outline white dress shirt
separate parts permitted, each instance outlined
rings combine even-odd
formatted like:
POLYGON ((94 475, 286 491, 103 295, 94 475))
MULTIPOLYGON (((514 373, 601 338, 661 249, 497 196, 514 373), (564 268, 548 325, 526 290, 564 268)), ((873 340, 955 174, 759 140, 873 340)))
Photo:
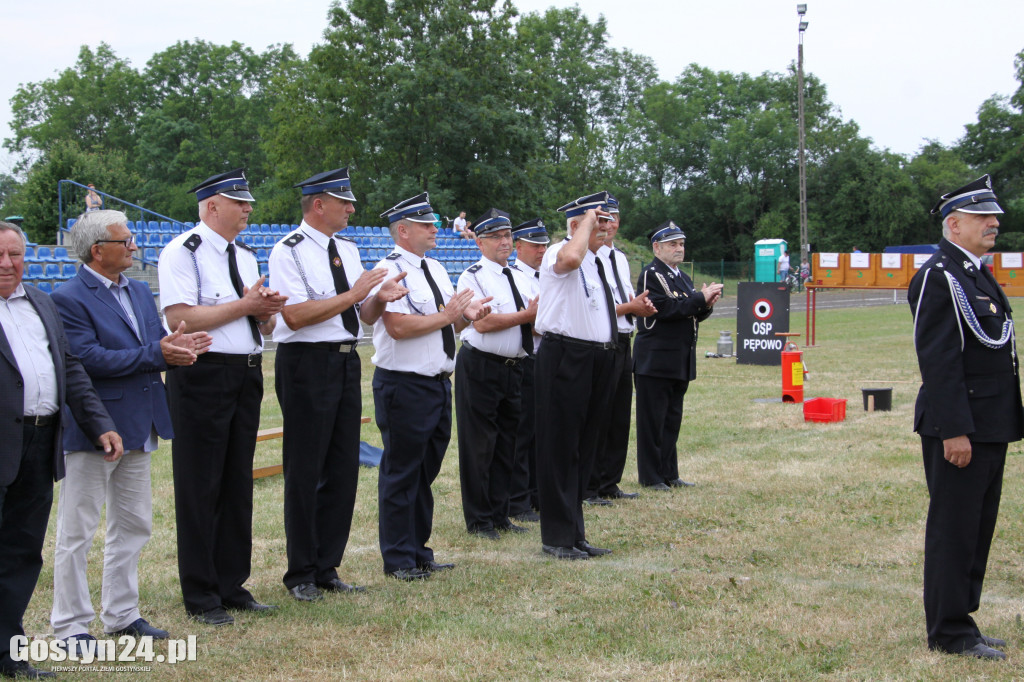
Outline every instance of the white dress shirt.
POLYGON ((554 269, 558 254, 563 247, 569 243, 568 239, 552 246, 546 252, 541 265, 540 294, 535 328, 542 334, 550 332, 582 340, 605 343, 612 340, 606 301, 597 267, 595 254, 587 249, 581 267, 564 274, 558 274, 554 269))
MULTIPOLYGON (((441 329, 413 338, 397 340, 388 335, 382 318, 378 319, 373 328, 373 341, 375 353, 371 359, 376 366, 393 371, 413 372, 427 376, 434 376, 443 372, 453 372, 455 364, 454 358, 449 359, 443 348, 441 329)), ((406 274, 401 283, 409 290, 409 294, 386 305, 385 312, 418 315, 428 315, 438 312, 432 291, 421 268, 421 261, 425 260, 446 305, 454 293, 449 277, 443 266, 434 259, 421 257, 396 245, 392 256, 380 261, 376 267, 384 267, 387 271, 386 279, 392 278, 401 271, 406 274)), ((375 295, 379 289, 379 284, 370 294, 375 295)))
MULTIPOLYGON (((164 311, 170 306, 178 304, 215 306, 239 300, 230 279, 227 248, 229 242, 201 221, 195 228, 179 235, 164 247, 159 255, 158 270, 160 290, 160 303, 164 311), (194 234, 200 235, 202 242, 193 254, 183 243, 194 234)), ((248 354, 262 352, 262 340, 255 345, 249 321, 244 316, 208 331, 212 339, 211 352, 234 354, 248 354)), ((243 286, 251 287, 261 277, 254 252, 235 244, 236 260, 243 286)))
POLYGON ((58 410, 58 396, 56 372, 45 327, 36 309, 28 299, 23 285, 19 284, 9 298, 0 297, 0 322, 22 377, 24 388, 24 416, 43 416, 55 414, 58 410))
MULTIPOLYGON (((629 303, 635 295, 634 289, 630 280, 630 273, 628 261, 624 253, 617 249, 606 245, 599 248, 597 255, 603 259, 607 280, 611 288, 616 305, 629 303), (614 257, 624 291, 620 291, 616 283, 612 263, 614 257)), ((618 332, 623 333, 632 333, 636 327, 624 315, 617 315, 618 332)))
MULTIPOLYGON (((474 299, 492 296, 493 300, 488 304, 491 308, 491 313, 506 314, 518 312, 508 279, 503 273, 504 266, 484 258, 461 274, 457 287, 458 292, 468 288, 474 291, 474 299), (471 272, 477 265, 481 267, 475 271, 471 272)), ((468 342, 476 349, 508 358, 517 358, 527 355, 522 348, 522 335, 519 325, 500 330, 483 333, 476 330, 474 324, 469 324, 461 333, 462 342, 468 342)), ((531 285, 524 273, 515 267, 509 267, 525 308, 532 297, 528 295, 531 285)))
MULTIPOLYGON (((337 294, 328 253, 328 245, 333 238, 343 265, 350 289, 363 271, 357 246, 349 240, 335 236, 329 237, 303 221, 299 228, 288 235, 274 246, 269 258, 270 286, 288 298, 286 305, 292 305, 311 300, 323 300, 331 298, 337 294), (293 247, 285 243, 296 235, 301 235, 302 239, 293 247)), ((295 330, 289 328, 282 317, 278 321, 273 334, 273 340, 280 343, 295 342, 340 342, 357 340, 362 337, 361 325, 355 337, 344 327, 341 313, 324 321, 295 330)))

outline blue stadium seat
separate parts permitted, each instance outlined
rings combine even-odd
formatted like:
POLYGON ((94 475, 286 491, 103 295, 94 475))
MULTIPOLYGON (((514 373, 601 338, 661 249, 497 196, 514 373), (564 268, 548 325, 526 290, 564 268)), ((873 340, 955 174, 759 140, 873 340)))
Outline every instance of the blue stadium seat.
POLYGON ((27 263, 36 261, 36 255, 35 248, 28 246, 25 253, 24 257, 24 261, 27 263))
POLYGON ((53 255, 55 260, 64 263, 74 263, 78 261, 70 256, 66 247, 62 246, 58 246, 54 248, 53 255))
POLYGON ((161 232, 159 222, 155 221, 148 221, 148 230, 152 232, 161 232))
POLYGON ((77 275, 77 269, 75 264, 69 263, 64 263, 61 267, 61 279, 67 280, 72 278, 77 275))
POLYGON ((59 279, 61 274, 61 265, 55 262, 45 263, 44 270, 44 278, 49 279, 59 279))
POLYGON ((177 231, 172 226, 170 222, 166 221, 161 221, 160 224, 160 228, 159 228, 161 232, 170 232, 177 231))
POLYGON ((50 248, 45 246, 37 247, 36 254, 36 261, 46 263, 50 263, 55 262, 50 248))
POLYGON ((148 247, 144 249, 143 261, 146 263, 155 264, 159 263, 158 262, 158 249, 154 247, 148 247))
POLYGON ((68 218, 66 222, 67 223, 66 228, 67 226, 67 230, 70 230, 76 221, 76 219, 72 218, 68 218))
POLYGON ((160 237, 160 246, 165 246, 174 239, 174 235, 168 234, 162 234, 160 237))
POLYGON ((269 253, 267 249, 263 248, 258 248, 256 254, 258 262, 267 262, 269 258, 269 253))
POLYGON ((269 270, 268 263, 262 261, 259 265, 259 271, 261 275, 265 276, 269 276, 269 270))
POLYGON ((57 280, 59 281, 54 281, 52 284, 52 289, 55 291, 66 283, 66 281, 64 280, 57 280))
POLYGON ((36 262, 28 263, 26 278, 30 280, 38 280, 43 278, 43 264, 36 262))
POLYGON ((52 294, 53 290, 53 285, 48 281, 44 281, 36 283, 36 287, 41 291, 48 294, 52 294))

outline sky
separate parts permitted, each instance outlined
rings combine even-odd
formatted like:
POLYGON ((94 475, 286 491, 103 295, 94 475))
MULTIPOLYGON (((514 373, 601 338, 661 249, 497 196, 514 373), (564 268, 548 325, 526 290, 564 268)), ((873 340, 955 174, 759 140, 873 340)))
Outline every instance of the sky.
MULTIPOLYGON (((844 119, 856 121, 877 147, 912 156, 930 139, 949 146, 964 134, 964 125, 975 121, 978 108, 991 95, 1012 95, 1020 85, 1014 76, 1014 56, 1024 49, 1024 4, 1019 0, 990 0, 985 3, 949 0, 807 0, 804 70, 820 78, 844 119)), ((48 0, 43 6, 7 1, 0 8, 0 20, 5 44, 0 56, 0 138, 10 137, 10 100, 20 84, 45 80, 74 65, 81 45, 105 42, 140 71, 152 55, 182 40, 200 39, 222 44, 236 40, 260 51, 274 43, 291 43, 304 57, 323 37, 330 0, 249 0, 245 3, 191 0, 161 3, 120 0, 96 0, 88 3, 48 0)), ((698 3, 688 0, 512 0, 522 14, 578 4, 588 18, 606 17, 611 45, 653 58, 662 79, 673 81, 691 62, 713 70, 750 73, 783 72, 796 61, 798 37, 797 3, 790 0, 716 0, 698 3)), ((0 172, 10 172, 15 160, 0 149, 0 172)))

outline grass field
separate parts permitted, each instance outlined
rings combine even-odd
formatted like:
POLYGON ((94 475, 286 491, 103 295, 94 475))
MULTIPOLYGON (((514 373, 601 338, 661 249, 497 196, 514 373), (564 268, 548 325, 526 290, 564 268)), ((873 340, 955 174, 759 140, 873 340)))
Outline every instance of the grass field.
MULTIPOLYGON (((1021 621, 1022 549, 1024 542, 1021 445, 1012 445, 979 624, 986 633, 1009 640, 1008 662, 990 663, 931 653, 926 649, 921 594, 923 532, 927 499, 917 438, 910 430, 919 377, 910 338, 910 311, 903 305, 818 312, 818 347, 804 351, 810 374, 805 394, 849 399, 844 423, 805 424, 800 406, 753 401, 780 395, 780 369, 741 365, 730 359, 704 359, 727 321, 707 322, 699 345, 698 380, 689 387, 680 442, 680 471, 698 487, 664 493, 642 492, 639 499, 586 511, 589 540, 616 553, 588 562, 557 562, 540 553, 539 529, 493 542, 466 535, 459 499, 457 454, 453 443, 435 488, 436 508, 433 544, 439 561, 456 561, 457 569, 415 585, 385 579, 377 544, 376 470, 362 468, 352 536, 340 572, 343 580, 369 586, 365 594, 328 597, 318 604, 299 604, 286 595, 281 579, 285 566, 281 477, 256 482, 252 590, 258 599, 282 607, 270 616, 239 615, 235 626, 212 630, 186 620, 177 581, 169 445, 154 457, 155 534, 142 556, 141 579, 143 616, 176 636, 198 635, 198 661, 174 664, 154 663, 150 673, 111 673, 105 679, 309 679, 652 679, 1011 679, 1024 677, 1024 625, 1021 621), (868 413, 862 409, 860 387, 893 386, 893 411, 868 413)), ((24 623, 29 634, 48 637, 52 591, 52 524, 42 574, 24 623)), ((281 423, 267 370, 264 427, 281 423)), ((90 554, 94 604, 99 605, 100 542, 90 554)), ((364 352, 364 414, 372 414, 369 353, 364 352)), ((623 488, 638 491, 634 454, 630 453, 623 488)), ((267 464, 279 457, 278 444, 262 445, 256 461, 267 464)), ((363 439, 379 445, 375 426, 365 425, 363 439)))

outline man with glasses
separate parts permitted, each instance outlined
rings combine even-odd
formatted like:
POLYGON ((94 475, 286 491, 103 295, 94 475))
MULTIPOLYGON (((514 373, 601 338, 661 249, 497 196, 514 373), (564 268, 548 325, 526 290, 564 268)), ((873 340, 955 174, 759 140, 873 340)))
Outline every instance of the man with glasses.
POLYGON ((400 202, 380 215, 388 220, 396 249, 377 266, 387 270, 387 281, 397 277, 405 291, 402 297, 388 302, 380 293, 382 286, 360 307, 361 320, 373 325, 374 365, 373 389, 377 423, 384 445, 378 478, 379 538, 386 575, 405 581, 424 579, 438 571, 454 568, 454 564, 436 562, 432 548, 427 546, 432 530, 433 504, 431 485, 438 474, 451 437, 451 374, 455 367, 456 333, 487 316, 489 298, 475 300, 470 289, 455 293, 443 265, 424 254, 436 246, 436 218, 426 192, 400 202))
POLYGON ((455 405, 457 418, 462 506, 468 533, 496 541, 500 530, 523 533, 528 530, 509 521, 509 486, 514 459, 517 427, 522 407, 523 358, 534 352, 532 324, 536 316, 538 298, 525 296, 533 286, 523 272, 507 263, 513 244, 511 225, 507 212, 492 208, 470 226, 483 258, 462 273, 458 281, 457 291, 471 290, 476 298, 491 298, 491 314, 482 320, 466 325, 461 334, 462 345, 456 360, 455 383, 455 405))
POLYGON ((62 317, 71 350, 80 360, 123 439, 124 456, 114 461, 95 451, 91 439, 72 422, 62 434, 67 476, 59 492, 54 568, 54 594, 51 618, 55 636, 82 650, 93 637, 87 630, 94 616, 87 577, 87 557, 105 503, 107 520, 100 618, 107 636, 168 638, 168 633, 142 619, 139 607, 138 564, 141 551, 150 538, 152 527, 150 460, 159 438, 170 439, 173 435, 161 372, 173 366, 191 365, 211 345, 208 333, 183 334, 183 324, 170 336, 163 328, 149 286, 124 275, 137 249, 124 212, 101 209, 82 215, 69 232, 72 246, 82 264, 77 274, 51 296, 62 317))

